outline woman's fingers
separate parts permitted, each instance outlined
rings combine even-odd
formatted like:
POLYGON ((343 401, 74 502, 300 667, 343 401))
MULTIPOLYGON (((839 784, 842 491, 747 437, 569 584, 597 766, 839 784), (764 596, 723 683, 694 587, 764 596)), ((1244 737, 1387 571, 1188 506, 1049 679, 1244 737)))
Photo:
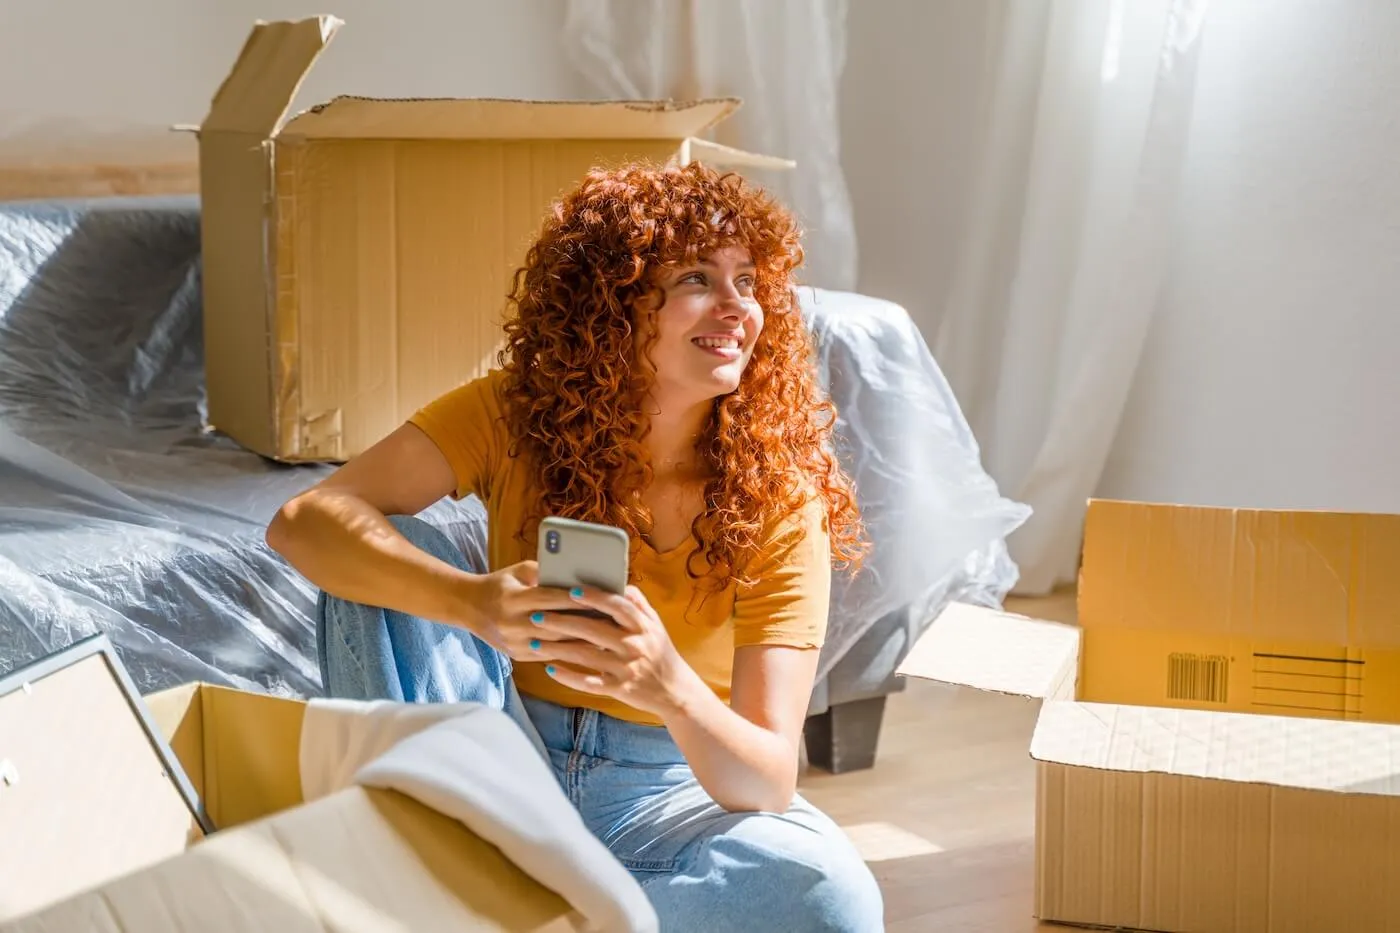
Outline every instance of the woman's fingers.
POLYGON ((614 653, 619 653, 627 632, 609 617, 599 618, 555 612, 539 612, 531 615, 531 620, 541 631, 550 633, 554 640, 575 639, 587 642, 614 653))
POLYGON ((560 641, 540 641, 532 646, 531 659, 559 662, 604 675, 619 676, 622 672, 624 664, 616 655, 587 642, 572 639, 560 641))
POLYGON ((643 630, 646 620, 644 610, 629 596, 609 593, 590 587, 577 587, 567 593, 573 605, 594 609, 611 618, 616 624, 629 631, 638 632, 643 630))

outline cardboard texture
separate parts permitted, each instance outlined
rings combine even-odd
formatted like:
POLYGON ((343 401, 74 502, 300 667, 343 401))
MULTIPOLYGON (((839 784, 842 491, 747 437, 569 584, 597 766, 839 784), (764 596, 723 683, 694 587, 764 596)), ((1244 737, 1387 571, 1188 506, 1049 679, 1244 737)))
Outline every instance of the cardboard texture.
POLYGON ((1400 890, 1386 886, 1400 871, 1400 738, 1395 650, 1400 638, 1400 515, 1206 508, 1096 500, 1089 506, 1080 579, 1078 628, 957 604, 941 615, 899 669, 903 674, 1043 701, 1029 751, 1037 763, 1036 915, 1044 920, 1085 926, 1186 933, 1292 933, 1299 930, 1400 930, 1400 890))
MULTIPOLYGON (((172 748, 217 828, 210 836, 200 832, 185 801, 161 775, 125 700, 99 667, 83 663, 47 680, 42 686, 0 697, 0 737, 44 733, 47 767, 33 781, 0 788, 0 822, 10 840, 16 812, 34 824, 26 839, 65 839, 63 846, 11 846, 0 862, 0 932, 53 933, 77 930, 156 933, 284 931, 572 931, 569 906, 463 826, 398 793, 355 787, 306 804, 301 801, 298 761, 304 703, 200 684, 181 687, 145 698, 152 722, 172 748), (86 845, 73 845, 72 825, 80 820, 86 845), (51 787, 43 784, 61 767, 67 770, 51 787), (9 795, 23 787, 29 792, 23 799, 9 795)), ((27 745, 9 756, 38 761, 27 745)))
POLYGON ((333 16, 256 25, 198 131, 201 168, 207 390, 210 425, 252 450, 282 461, 341 461, 354 456, 403 423, 416 408, 495 365, 510 282, 551 203, 592 169, 633 160, 703 160, 732 166, 791 167, 790 161, 740 151, 696 138, 736 110, 738 100, 585 102, 452 99, 396 100, 338 97, 287 120, 287 111, 303 78, 341 25, 333 16))

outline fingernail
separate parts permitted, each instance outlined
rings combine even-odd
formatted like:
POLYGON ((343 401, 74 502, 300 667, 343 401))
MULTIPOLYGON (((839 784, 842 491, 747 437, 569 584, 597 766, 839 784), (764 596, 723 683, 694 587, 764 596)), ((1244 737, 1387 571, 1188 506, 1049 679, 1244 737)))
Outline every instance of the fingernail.
POLYGON ((539 650, 541 644, 540 640, 536 639, 532 639, 529 644, 531 650, 539 650))
POLYGON ((536 624, 541 624, 544 620, 544 616, 543 612, 533 612, 530 617, 531 621, 536 624))
POLYGON ((583 597, 584 593, 582 587, 574 587, 571 591, 571 596, 576 599, 583 597))
POLYGON ((546 665, 546 673, 552 676, 555 674, 555 667, 552 665, 546 665))

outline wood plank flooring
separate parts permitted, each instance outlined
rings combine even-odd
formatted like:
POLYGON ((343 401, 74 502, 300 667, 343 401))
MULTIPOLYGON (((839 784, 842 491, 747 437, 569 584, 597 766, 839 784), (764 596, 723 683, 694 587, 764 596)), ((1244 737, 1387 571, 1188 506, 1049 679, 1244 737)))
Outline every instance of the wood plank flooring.
MULTIPOLYGON (((812 769, 803 773, 801 793, 831 816, 846 830, 871 866, 885 894, 889 933, 946 930, 962 933, 1022 933, 1066 929, 1036 922, 1033 917, 1035 771, 1027 750, 1040 702, 912 681, 905 691, 890 698, 874 769, 836 776, 812 769)), ((1076 618, 1072 590, 1041 599, 1008 601, 1009 610, 1070 623, 1076 618)))

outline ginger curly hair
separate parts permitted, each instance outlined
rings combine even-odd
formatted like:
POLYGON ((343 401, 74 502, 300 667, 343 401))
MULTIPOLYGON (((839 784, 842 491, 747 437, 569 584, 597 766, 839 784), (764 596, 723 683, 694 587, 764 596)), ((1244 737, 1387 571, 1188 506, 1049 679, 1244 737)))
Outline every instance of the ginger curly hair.
POLYGON ((649 423, 643 404, 652 380, 645 354, 656 337, 651 321, 660 291, 655 278, 668 266, 692 262, 728 245, 746 246, 756 267, 754 292, 766 319, 737 391, 718 398, 696 450, 705 475, 704 508, 690 530, 708 569, 691 577, 707 577, 720 589, 731 581, 749 582, 743 569, 767 530, 807 505, 814 494, 822 500, 835 563, 857 563, 865 547, 854 491, 832 452, 830 441, 836 412, 818 389, 810 335, 800 312, 793 275, 803 257, 797 223, 776 201, 738 176, 698 164, 656 166, 640 163, 611 170, 595 170, 554 206, 513 282, 500 362, 504 411, 514 456, 524 455, 539 494, 529 513, 534 519, 554 515, 618 526, 634 537, 648 534, 652 519, 639 497, 652 477, 643 446, 649 423), (634 333, 644 328, 640 351, 634 333))

